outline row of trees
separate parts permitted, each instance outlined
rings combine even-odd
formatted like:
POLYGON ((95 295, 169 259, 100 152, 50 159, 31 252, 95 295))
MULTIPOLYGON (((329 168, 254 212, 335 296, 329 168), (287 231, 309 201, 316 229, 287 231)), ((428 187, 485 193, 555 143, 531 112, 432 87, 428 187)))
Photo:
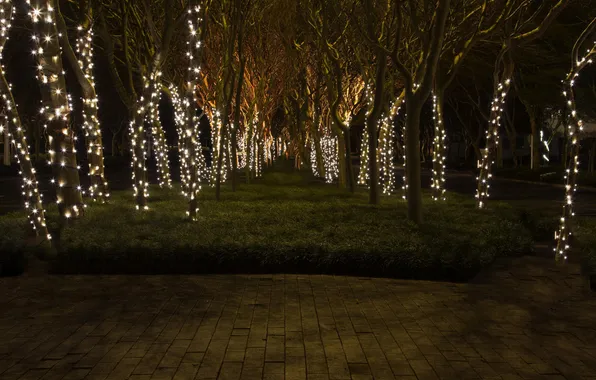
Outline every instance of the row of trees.
MULTIPOLYGON (((245 170, 247 180, 260 172, 260 166, 283 151, 295 157, 297 165, 309 163, 318 175, 354 191, 358 181, 368 184, 370 204, 379 204, 381 191, 392 192, 394 179, 391 168, 395 151, 389 141, 395 138, 394 121, 399 109, 405 116, 405 126, 401 134, 406 165, 405 186, 409 220, 421 224, 422 210, 420 126, 422 109, 430 100, 433 105, 433 199, 444 199, 446 148, 445 110, 447 94, 465 66, 480 58, 490 57, 493 64, 493 93, 486 130, 486 147, 482 150, 477 196, 478 207, 485 206, 499 139, 503 106, 510 88, 524 86, 514 76, 519 53, 539 40, 571 1, 557 0, 537 2, 529 0, 456 0, 375 2, 371 0, 164 0, 152 1, 86 0, 71 2, 55 0, 28 0, 43 107, 60 212, 64 222, 84 213, 83 190, 80 185, 75 144, 76 128, 83 128, 90 179, 89 197, 103 203, 109 196, 103 161, 103 146, 94 75, 94 48, 104 56, 111 76, 102 79, 111 83, 126 108, 130 125, 128 133, 136 207, 148 209, 147 149, 148 139, 153 141, 160 186, 171 187, 167 140, 158 112, 161 95, 166 95, 174 106, 180 156, 182 191, 189 201, 188 218, 197 220, 197 196, 202 181, 211 181, 219 200, 222 181, 228 179, 235 190, 240 165, 245 170), (72 70, 83 96, 82 126, 68 123, 72 115, 63 70, 72 70), (352 166, 351 127, 358 122, 365 123, 365 165, 358 177, 352 166), (206 116, 210 120, 212 144, 211 175, 206 175, 206 162, 200 142, 199 122, 206 116), (282 111, 284 124, 272 121, 282 111)), ((24 132, 8 85, 3 77, 1 88, 5 108, 11 112, 11 131, 24 179, 24 187, 31 223, 47 237, 39 191, 24 132)), ((9 21, 16 1, 1 0, 3 15, 9 21)), ((2 29, 2 45, 8 35, 8 29, 2 29)), ((576 0, 576 10, 586 5, 576 0)))

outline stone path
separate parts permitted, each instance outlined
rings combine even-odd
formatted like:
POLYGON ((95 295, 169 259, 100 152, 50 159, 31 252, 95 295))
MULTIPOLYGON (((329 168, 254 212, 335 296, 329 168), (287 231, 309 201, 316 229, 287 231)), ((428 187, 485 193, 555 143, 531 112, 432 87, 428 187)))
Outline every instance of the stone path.
POLYGON ((348 379, 596 379, 596 298, 582 289, 582 282, 576 266, 556 267, 549 260, 527 257, 502 263, 470 284, 458 284, 324 276, 275 275, 269 276, 26 276, 0 279, 0 379, 348 379))

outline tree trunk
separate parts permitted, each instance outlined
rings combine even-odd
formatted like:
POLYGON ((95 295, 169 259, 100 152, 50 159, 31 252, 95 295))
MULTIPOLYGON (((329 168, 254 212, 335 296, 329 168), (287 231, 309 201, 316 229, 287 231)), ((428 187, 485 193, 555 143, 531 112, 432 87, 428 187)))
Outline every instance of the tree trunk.
POLYGON ((346 176, 347 172, 346 149, 346 140, 341 129, 337 128, 337 145, 338 174, 338 187, 347 187, 347 181, 346 176))
POLYGON ((254 154, 252 141, 253 137, 253 127, 254 123, 252 120, 248 122, 248 129, 246 134, 245 161, 245 169, 246 183, 250 185, 251 169, 251 163, 253 159, 252 156, 254 154))
MULTIPOLYGON (((45 240, 51 239, 46 225, 45 214, 35 170, 33 163, 31 160, 25 130, 22 125, 20 119, 9 85, 6 80, 3 70, 0 70, 0 95, 3 107, 7 113, 7 127, 13 144, 20 170, 23 182, 22 187, 26 210, 28 219, 36 235, 45 240)), ((4 2, 0 7, 4 11, 4 15, 9 21, 12 10, 12 4, 4 2)), ((4 45, 5 41, 4 37, 0 37, 0 50, 4 45)), ((8 149, 11 145, 6 145, 4 149, 8 149)))
POLYGON ((436 88, 433 95, 434 105, 434 124, 433 155, 433 175, 431 185, 434 200, 445 199, 445 158, 446 160, 445 143, 446 137, 443 119, 444 91, 442 88, 436 88))
POLYGON ((351 193, 354 193, 356 189, 356 181, 355 176, 351 154, 351 129, 349 128, 343 132, 344 141, 345 149, 345 155, 347 175, 348 188, 351 193))
MULTIPOLYGON (((513 74, 514 66, 513 61, 506 59, 502 75, 495 72, 494 92, 492 99, 491 110, 487 132, 487 137, 486 146, 480 167, 480 172, 478 177, 476 199, 478 208, 483 208, 489 195, 489 182, 492 175, 492 168, 493 162, 499 141, 499 134, 500 120, 504 106, 506 96, 510 86, 510 79, 513 74)), ((501 60, 497 60, 498 66, 501 60)), ((505 55, 500 55, 501 59, 505 55)))
POLYGON ((135 201, 137 210, 147 210, 148 184, 147 180, 145 138, 144 117, 144 113, 136 112, 136 106, 129 111, 129 117, 132 121, 129 130, 130 143, 131 147, 132 165, 133 171, 132 175, 135 201))
POLYGON ((369 175, 370 179, 369 184, 369 204, 379 205, 380 201, 379 170, 377 156, 378 134, 377 129, 383 104, 383 100, 385 77, 387 61, 387 54, 380 50, 377 54, 377 65, 375 79, 375 88, 373 109, 368 116, 366 128, 368 132, 368 155, 369 175))
POLYGON ((363 132, 361 144, 360 161, 360 170, 358 180, 358 185, 369 185, 370 176, 369 175, 370 166, 368 162, 369 158, 369 135, 366 126, 363 132))
POLYGON ((92 199, 101 203, 105 202, 109 196, 108 184, 105 178, 103 143, 102 134, 98 114, 98 102, 93 79, 93 63, 92 28, 88 26, 80 28, 76 44, 78 57, 76 57, 68 39, 68 35, 66 25, 59 7, 59 1, 55 2, 56 25, 59 32, 63 54, 70 63, 83 94, 83 126, 86 141, 90 183, 89 194, 92 199))
POLYGON ((406 167, 407 189, 408 219, 417 224, 422 223, 422 195, 421 178, 420 155, 420 142, 419 138, 420 132, 420 116, 422 108, 422 104, 416 100, 413 95, 408 95, 406 101, 407 112, 406 121, 406 157, 408 164, 406 167))
POLYGON ((40 82, 44 115, 47 121, 47 129, 49 137, 50 153, 50 160, 57 188, 57 202, 63 225, 70 219, 78 218, 84 212, 76 155, 74 132, 70 129, 68 120, 70 112, 65 79, 64 75, 57 29, 52 12, 48 10, 49 2, 44 6, 41 1, 36 1, 32 5, 41 12, 38 16, 32 12, 34 24, 34 32, 37 37, 35 41, 38 45, 36 55, 40 69, 38 75, 40 82), (44 39, 42 44, 42 36, 50 36, 49 40, 44 39))

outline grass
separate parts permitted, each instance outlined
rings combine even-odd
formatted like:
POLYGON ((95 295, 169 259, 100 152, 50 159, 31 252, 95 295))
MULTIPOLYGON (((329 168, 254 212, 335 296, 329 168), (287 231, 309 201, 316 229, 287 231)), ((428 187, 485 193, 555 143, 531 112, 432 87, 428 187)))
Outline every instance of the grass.
MULTIPOLYGON (((564 185, 564 169, 560 166, 542 167, 536 170, 532 170, 526 167, 518 168, 511 168, 497 169, 495 172, 495 176, 504 178, 540 182, 564 185)), ((577 181, 579 186, 596 187, 596 174, 590 173, 584 170, 580 170, 577 181)))
MULTIPOLYGON (((451 193, 447 203, 438 204, 425 197, 424 224, 416 226, 408 222, 406 207, 400 196, 383 197, 381 206, 369 206, 366 190, 351 194, 334 186, 320 184, 305 173, 272 171, 251 185, 241 185, 236 193, 224 187, 221 202, 215 202, 213 188, 204 188, 200 200, 200 220, 196 223, 185 221, 186 203, 176 189, 151 188, 150 211, 143 213, 134 210, 131 191, 115 192, 110 204, 88 206, 85 216, 61 232, 52 264, 53 273, 177 273, 316 273, 457 281, 467 281, 498 256, 522 255, 531 252, 534 241, 543 233, 552 236, 550 226, 541 226, 541 218, 530 211, 495 203, 491 210, 477 211, 472 200, 451 193)), ((24 252, 35 252, 36 248, 26 242, 23 214, 17 213, 0 217, 0 251, 16 259, 22 257, 24 252)), ((53 226, 58 214, 55 207, 48 210, 49 226, 53 226)))

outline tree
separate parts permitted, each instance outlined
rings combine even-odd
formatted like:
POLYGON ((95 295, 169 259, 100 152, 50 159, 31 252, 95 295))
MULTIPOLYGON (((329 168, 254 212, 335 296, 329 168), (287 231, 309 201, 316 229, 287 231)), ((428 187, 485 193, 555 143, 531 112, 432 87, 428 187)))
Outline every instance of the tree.
POLYGON ((588 45, 589 38, 593 35, 596 30, 596 18, 594 18, 578 38, 573 48, 571 56, 571 69, 565 80, 565 89, 564 94, 567 103, 568 117, 568 142, 569 146, 567 149, 568 155, 565 159, 566 174, 565 175, 565 196, 563 210, 563 214, 561 218, 559 227, 555 234, 556 245, 555 252, 555 258, 558 262, 567 260, 567 253, 570 247, 570 242, 572 235, 572 229, 571 220, 574 215, 573 208, 573 197, 577 189, 577 176, 579 169, 580 137, 583 131, 583 123, 577 111, 574 93, 574 84, 580 72, 596 58, 596 43, 594 43, 584 56, 580 58, 579 52, 588 45))
POLYGON ((392 60, 403 77, 405 83, 406 121, 406 156, 408 165, 406 166, 408 215, 408 219, 419 225, 422 221, 422 199, 420 157, 420 116, 423 104, 430 94, 443 45, 445 34, 445 28, 451 0, 437 0, 435 6, 422 9, 414 2, 409 2, 397 7, 397 35, 395 39, 395 45, 391 55, 392 60), (416 52, 408 50, 415 45, 408 42, 404 51, 399 50, 402 42, 402 34, 406 38, 417 36, 418 40, 416 52), (405 12, 409 17, 402 17, 405 12), (406 57, 412 57, 411 61, 406 57), (419 58, 415 59, 416 54, 419 58))
POLYGON ((157 142, 158 164, 160 176, 160 185, 166 186, 170 185, 169 166, 163 131, 156 116, 156 109, 162 87, 160 83, 161 70, 170 52, 173 35, 178 25, 185 19, 187 12, 183 1, 181 10, 176 8, 177 3, 172 0, 166 0, 151 2, 144 0, 137 2, 120 2, 112 0, 105 0, 99 10, 99 17, 101 34, 111 76, 122 101, 128 109, 130 123, 129 134, 131 147, 134 194, 137 209, 147 210, 148 184, 146 165, 146 135, 144 124, 146 119, 151 120, 154 138, 157 142), (123 61, 127 81, 123 81, 116 64, 116 53, 113 35, 120 35, 119 44, 122 50, 123 61), (175 17, 177 10, 180 14, 175 17))
POLYGON ((534 9, 532 2, 522 4, 521 10, 512 15, 504 25, 504 35, 502 45, 495 62, 494 81, 494 91, 489 124, 486 135, 486 145, 480 165, 476 196, 478 208, 483 208, 489 195, 489 183, 492 176, 491 171, 494 158, 499 142, 499 131, 500 121, 506 96, 510 86, 515 67, 513 56, 513 51, 518 47, 531 42, 543 36, 549 26, 569 2, 562 0, 558 0, 553 4, 544 1, 534 9), (536 25, 535 21, 540 15, 545 15, 536 25))
POLYGON ((484 0, 456 4, 451 12, 451 18, 461 19, 461 22, 452 22, 446 36, 445 46, 442 50, 436 77, 433 84, 434 135, 433 144, 433 175, 431 185, 434 200, 445 199, 445 162, 446 158, 445 145, 446 136, 443 117, 443 112, 445 96, 445 92, 452 82, 467 56, 479 41, 488 38, 497 31, 499 26, 511 12, 516 2, 511 0, 501 3, 484 0))

